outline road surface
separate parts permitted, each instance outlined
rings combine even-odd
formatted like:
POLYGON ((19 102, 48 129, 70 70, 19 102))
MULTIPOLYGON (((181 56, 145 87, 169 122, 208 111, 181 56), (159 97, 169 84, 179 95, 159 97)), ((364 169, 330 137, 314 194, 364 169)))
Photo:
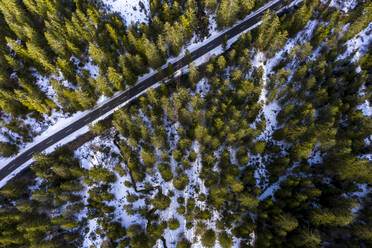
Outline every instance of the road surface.
MULTIPOLYGON (((158 82, 165 77, 164 73, 159 73, 159 72, 137 83, 136 85, 117 96, 100 107, 93 110, 88 114, 72 123, 63 129, 59 131, 15 157, 13 160, 0 170, 0 181, 10 174, 29 160, 30 160, 35 153, 39 153, 63 139, 88 124, 97 119, 118 106, 134 97, 135 96, 158 82)), ((228 30, 216 38, 191 53, 190 56, 193 61, 199 58, 223 43, 226 38, 230 39, 238 34, 260 22, 264 12, 268 9, 271 9, 276 11, 283 7, 283 1, 278 1, 272 5, 256 13, 248 19, 228 30)), ((176 71, 189 64, 189 58, 184 57, 172 64, 175 71, 176 71)))

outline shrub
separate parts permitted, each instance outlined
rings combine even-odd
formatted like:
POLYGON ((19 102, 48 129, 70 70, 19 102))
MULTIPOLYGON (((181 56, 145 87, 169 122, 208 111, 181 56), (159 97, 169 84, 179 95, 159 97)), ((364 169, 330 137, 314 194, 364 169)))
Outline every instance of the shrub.
POLYGON ((151 202, 155 208, 160 210, 164 210, 168 208, 171 202, 170 198, 160 192, 153 198, 151 202))
POLYGON ((182 240, 178 241, 177 246, 176 248, 190 248, 191 246, 191 244, 187 239, 183 238, 182 240))
POLYGON ((172 180, 173 176, 173 174, 170 166, 168 166, 170 165, 165 163, 161 163, 157 165, 157 166, 162 177, 164 181, 168 181, 172 180))
POLYGON ((173 218, 169 220, 168 223, 169 229, 174 230, 178 229, 180 225, 179 221, 177 220, 179 219, 173 218))
POLYGON ((201 238, 201 242, 203 246, 209 248, 214 247, 216 239, 216 235, 214 231, 212 229, 208 229, 202 236, 201 238))
POLYGON ((186 174, 183 174, 173 179, 173 183, 174 187, 178 190, 184 190, 187 185, 188 185, 189 181, 189 180, 186 174))
POLYGON ((225 232, 222 232, 218 234, 218 239, 219 243, 222 248, 228 248, 232 247, 234 243, 232 238, 225 232))

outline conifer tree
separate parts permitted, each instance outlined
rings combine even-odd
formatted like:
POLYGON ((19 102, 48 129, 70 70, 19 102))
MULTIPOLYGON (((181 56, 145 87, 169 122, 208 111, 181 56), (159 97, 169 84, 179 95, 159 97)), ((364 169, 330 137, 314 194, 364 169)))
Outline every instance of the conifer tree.
POLYGON ((125 88, 123 80, 121 75, 117 72, 115 68, 111 67, 108 67, 108 72, 107 76, 109 80, 114 86, 116 90, 124 90, 125 88))

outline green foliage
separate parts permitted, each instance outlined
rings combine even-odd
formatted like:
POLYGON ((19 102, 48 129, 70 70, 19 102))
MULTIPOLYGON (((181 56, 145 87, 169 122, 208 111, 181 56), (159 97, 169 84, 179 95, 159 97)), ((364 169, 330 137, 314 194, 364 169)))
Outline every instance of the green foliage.
POLYGON ((144 150, 141 153, 141 157, 144 162, 145 166, 148 167, 153 167, 156 161, 156 157, 155 156, 152 152, 144 150))
POLYGON ((230 236, 225 232, 222 232, 218 234, 218 241, 222 248, 229 248, 233 246, 234 244, 232 237, 230 236))
MULTIPOLYGON (((81 247, 81 234, 88 233, 87 220, 79 217, 84 210, 88 219, 94 219, 98 225, 89 238, 99 235, 103 241, 99 247, 153 247, 162 237, 166 226, 180 234, 180 216, 188 231, 194 227, 204 247, 222 247, 233 247, 235 238, 240 238, 240 247, 248 246, 251 233, 255 232, 255 247, 318 247, 325 244, 336 247, 371 247, 370 194, 365 194, 372 176, 369 159, 370 118, 359 108, 370 101, 371 49, 358 50, 355 57, 342 59, 348 41, 370 24, 371 2, 363 1, 346 13, 317 0, 306 0, 278 15, 271 11, 265 12, 262 25, 240 37, 230 49, 220 56, 212 56, 206 64, 196 67, 192 62, 191 54, 186 52, 185 60, 189 67, 189 73, 151 90, 114 114, 112 123, 118 133, 112 140, 120 149, 120 155, 105 148, 94 152, 105 153, 99 164, 86 171, 80 166, 72 151, 60 149, 49 155, 36 154, 32 173, 38 178, 37 185, 21 180, 3 187, 0 192, 0 247, 81 247), (127 203, 123 208, 128 214, 141 218, 146 225, 132 225, 126 230, 112 218, 118 206, 112 204, 118 187, 132 188, 125 196, 127 203), (161 221, 177 193, 173 189, 185 191, 185 196, 177 199, 177 218, 171 218, 168 223, 161 221), (296 37, 297 43, 288 51, 277 53, 287 40, 287 36, 296 37), (219 219, 215 226, 205 225, 218 211, 219 219), (311 19, 314 32, 301 32, 311 19), (267 120, 267 108, 273 110, 267 120), (87 187, 87 199, 82 198, 87 187), (117 173, 122 178, 116 182, 117 173)), ((126 25, 117 14, 111 14, 94 1, 0 0, 0 116, 3 135, 8 142, 0 142, 0 155, 9 157, 18 152, 18 145, 31 141, 33 135, 30 120, 41 123, 56 110, 67 114, 92 108, 101 95, 110 96, 135 84, 141 75, 162 66, 169 56, 177 56, 191 39, 198 41, 208 34, 209 21, 214 15, 220 29, 230 26, 267 2, 263 0, 251 1, 236 0, 170 1, 150 0, 149 23, 126 25), (49 81, 56 94, 52 99, 41 85, 49 81)), ((116 132, 105 132, 111 127, 109 122, 98 122, 91 130, 93 134, 109 137, 116 132)), ((178 247, 191 247, 191 242, 181 237, 171 245, 178 247)), ((170 64, 164 73, 173 74, 176 68, 170 64)), ((222 44, 226 48, 226 37, 222 44)))
POLYGON ((188 240, 184 238, 184 239, 178 241, 177 244, 176 248, 190 248, 191 246, 190 240, 189 242, 188 240))
POLYGON ((173 179, 173 174, 170 166, 168 166, 170 165, 165 163, 161 163, 157 165, 158 168, 163 179, 164 180, 168 182, 169 181, 173 179))
POLYGON ((241 206, 246 207, 251 210, 255 209, 258 205, 259 204, 259 200, 254 196, 248 193, 243 193, 239 195, 238 200, 241 205, 241 206))
POLYGON ((207 229, 209 230, 206 230, 204 234, 203 234, 201 238, 201 242, 203 246, 208 248, 209 247, 214 247, 216 240, 216 235, 214 231, 211 229, 207 229))
POLYGON ((153 205, 155 209, 164 210, 168 208, 171 202, 170 198, 165 195, 163 195, 160 191, 152 200, 151 202, 153 205))
POLYGON ((285 214, 277 217, 275 221, 279 228, 283 229, 284 231, 288 232, 292 231, 297 228, 299 224, 298 223, 297 219, 289 214, 285 214))
POLYGON ((173 183, 174 187, 178 190, 184 190, 187 185, 188 185, 189 181, 188 176, 186 174, 183 174, 179 175, 173 179, 173 183))
POLYGON ((280 31, 280 21, 275 12, 269 11, 268 9, 265 13, 262 19, 262 24, 259 26, 258 33, 256 40, 257 47, 262 51, 267 51, 269 54, 269 56, 272 56, 274 52, 283 46, 287 38, 287 31, 280 31))
POLYGON ((102 167, 93 167, 88 171, 90 180, 96 183, 101 182, 103 182, 112 183, 116 181, 116 177, 114 173, 102 167))
POLYGON ((178 219, 174 218, 168 220, 168 225, 169 229, 174 230, 178 229, 180 225, 178 219))
POLYGON ((15 154, 18 153, 18 149, 17 145, 9 143, 10 142, 0 142, 0 152, 1 156, 6 157, 10 157, 15 154))

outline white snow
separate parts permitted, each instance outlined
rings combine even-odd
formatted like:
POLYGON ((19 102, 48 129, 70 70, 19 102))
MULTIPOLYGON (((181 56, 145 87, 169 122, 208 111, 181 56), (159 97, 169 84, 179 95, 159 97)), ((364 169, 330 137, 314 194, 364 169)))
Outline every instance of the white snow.
POLYGON ((127 25, 131 24, 132 22, 135 23, 147 23, 148 21, 147 15, 150 11, 150 9, 149 0, 102 0, 102 2, 109 6, 111 10, 111 11, 120 13, 121 15, 127 23, 127 25), (140 1, 143 5, 145 9, 141 9, 141 6, 140 1))
MULTIPOLYGON (((278 128, 278 126, 276 118, 282 107, 278 103, 277 98, 270 102, 269 103, 267 98, 268 92, 266 86, 268 82, 269 78, 268 76, 274 73, 272 70, 275 65, 282 59, 283 54, 287 53, 294 48, 296 44, 303 44, 309 40, 314 29, 319 22, 315 20, 310 20, 305 27, 303 31, 299 32, 296 37, 292 39, 288 39, 286 43, 280 51, 276 52, 275 56, 269 59, 268 60, 262 52, 256 51, 255 52, 252 62, 252 66, 256 68, 262 67, 263 71, 263 75, 262 82, 263 80, 262 90, 259 99, 262 105, 262 109, 261 112, 266 123, 265 129, 256 140, 257 141, 273 142, 273 143, 282 147, 287 147, 288 145, 282 141, 279 142, 272 139, 273 132, 278 128)), ((250 163, 258 163, 259 164, 254 174, 256 181, 256 185, 264 190, 259 199, 263 199, 274 193, 278 189, 280 184, 288 175, 291 171, 291 168, 287 170, 287 174, 279 178, 280 179, 269 187, 268 183, 267 171, 265 165, 266 158, 259 155, 254 155, 248 154, 251 159, 250 163)), ((314 150, 311 158, 315 161, 319 161, 318 155, 314 150)), ((289 66, 294 67, 296 66, 295 61, 289 66)), ((261 120, 260 114, 257 121, 261 120)), ((286 154, 283 150, 282 154, 286 154)))
MULTIPOLYGON (((329 4, 330 7, 334 7, 339 9, 345 12, 346 13, 350 10, 356 7, 358 0, 331 0, 329 4)), ((326 3, 330 0, 320 0, 324 3, 326 3)))
POLYGON ((372 116, 372 108, 369 101, 367 100, 365 100, 365 101, 362 105, 358 106, 358 110, 359 108, 363 113, 363 115, 368 116, 372 116))
POLYGON ((367 52, 368 52, 368 47, 369 45, 372 41, 372 34, 371 36, 372 28, 372 21, 367 27, 354 37, 346 42, 347 49, 344 54, 340 55, 337 59, 344 59, 351 55, 355 52, 354 57, 353 55, 352 61, 356 62, 357 61, 367 52))
MULTIPOLYGON (((118 148, 114 145, 112 136, 113 134, 112 129, 110 136, 105 138, 99 136, 88 142, 75 151, 75 157, 79 158, 82 168, 89 169, 95 166, 101 166, 115 173, 118 179, 115 183, 111 184, 111 193, 114 194, 115 198, 107 204, 110 206, 115 206, 114 221, 118 221, 126 228, 133 224, 138 224, 145 225, 145 219, 138 215, 128 215, 126 211, 123 210, 123 206, 131 203, 126 201, 127 194, 135 195, 137 194, 132 187, 126 187, 124 184, 125 181, 131 181, 129 174, 122 177, 115 172, 114 167, 119 163, 118 159, 106 154, 102 150, 108 147, 110 152, 120 154, 118 148)), ((97 218, 88 220, 88 233, 84 236, 83 248, 90 248, 92 244, 98 246, 101 244, 102 240, 99 235, 96 235, 97 239, 93 240, 89 237, 92 233, 94 234, 97 227, 99 227, 98 220, 97 218)), ((140 199, 133 203, 135 209, 145 206, 144 200, 140 199)), ((88 192, 89 186, 85 193, 86 200, 89 197, 88 192)))

